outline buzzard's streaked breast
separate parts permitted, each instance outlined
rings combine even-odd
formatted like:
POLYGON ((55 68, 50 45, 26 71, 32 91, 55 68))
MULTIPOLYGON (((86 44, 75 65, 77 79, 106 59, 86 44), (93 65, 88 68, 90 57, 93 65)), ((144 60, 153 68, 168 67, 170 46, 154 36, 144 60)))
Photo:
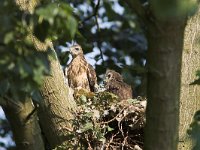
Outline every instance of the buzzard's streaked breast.
POLYGON ((78 88, 82 88, 86 89, 90 91, 94 91, 94 87, 97 82, 95 70, 87 63, 83 55, 78 55, 80 56, 75 57, 69 65, 67 72, 67 75, 69 86, 73 88, 73 89, 78 88), (92 71, 92 75, 91 73, 92 71))

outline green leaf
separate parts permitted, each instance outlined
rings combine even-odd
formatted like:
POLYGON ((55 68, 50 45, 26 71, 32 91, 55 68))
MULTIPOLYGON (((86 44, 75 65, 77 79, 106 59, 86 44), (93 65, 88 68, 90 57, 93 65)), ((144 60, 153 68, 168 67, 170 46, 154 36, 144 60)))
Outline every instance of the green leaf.
POLYGON ((50 4, 46 5, 46 7, 43 7, 36 9, 36 13, 37 15, 42 17, 43 19, 48 20, 52 23, 54 23, 49 20, 53 20, 53 17, 57 15, 59 11, 58 8, 58 4, 54 3, 48 3, 50 4))
POLYGON ((107 128, 108 132, 115 130, 114 129, 108 126, 107 128))
POLYGON ((19 66, 19 73, 20 73, 21 78, 26 78, 28 76, 28 72, 31 71, 28 69, 29 68, 29 66, 27 66, 27 64, 25 64, 25 62, 21 61, 19 62, 18 66, 19 66), (26 70, 27 69, 27 70, 26 70), (28 71, 27 71, 28 70, 28 71))
POLYGON ((13 32, 9 32, 5 35, 4 39, 4 43, 7 44, 11 42, 14 38, 14 33, 13 32))
POLYGON ((82 95, 81 96, 80 98, 83 103, 87 102, 87 100, 86 96, 82 95))
POLYGON ((89 122, 85 124, 81 130, 84 132, 89 130, 92 129, 93 129, 93 124, 90 122, 89 122))
POLYGON ((130 104, 134 104, 141 103, 136 99, 129 99, 126 101, 130 104))
POLYGON ((70 16, 68 16, 67 24, 66 25, 68 30, 69 30, 71 38, 74 38, 75 34, 77 30, 77 22, 74 17, 70 16))

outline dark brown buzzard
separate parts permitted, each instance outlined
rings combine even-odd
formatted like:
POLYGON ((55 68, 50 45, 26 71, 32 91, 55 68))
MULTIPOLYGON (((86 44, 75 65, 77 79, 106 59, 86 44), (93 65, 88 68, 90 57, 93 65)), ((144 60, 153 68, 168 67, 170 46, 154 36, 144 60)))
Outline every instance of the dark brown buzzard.
POLYGON ((93 67, 89 64, 87 62, 84 56, 81 46, 77 45, 73 45, 75 46, 70 47, 70 52, 72 56, 72 60, 69 65, 66 71, 66 69, 65 68, 65 73, 67 70, 67 77, 69 86, 73 89, 82 88, 86 89, 86 90, 94 92, 95 91, 95 87, 97 84, 96 72, 95 71, 93 67))
POLYGON ((132 90, 131 86, 130 86, 124 82, 123 81, 123 77, 117 72, 113 70, 107 69, 105 76, 104 82, 106 91, 110 92, 118 96, 120 100, 125 100, 131 98, 132 98, 132 90))

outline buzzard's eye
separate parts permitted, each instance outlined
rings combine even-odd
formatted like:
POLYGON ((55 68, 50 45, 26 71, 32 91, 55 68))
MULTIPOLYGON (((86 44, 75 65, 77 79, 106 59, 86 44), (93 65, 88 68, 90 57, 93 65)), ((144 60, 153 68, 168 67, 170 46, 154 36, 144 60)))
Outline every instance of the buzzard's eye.
POLYGON ((74 49, 78 51, 79 49, 80 48, 76 48, 74 49))
POLYGON ((106 76, 110 79, 111 78, 111 74, 109 74, 106 76))

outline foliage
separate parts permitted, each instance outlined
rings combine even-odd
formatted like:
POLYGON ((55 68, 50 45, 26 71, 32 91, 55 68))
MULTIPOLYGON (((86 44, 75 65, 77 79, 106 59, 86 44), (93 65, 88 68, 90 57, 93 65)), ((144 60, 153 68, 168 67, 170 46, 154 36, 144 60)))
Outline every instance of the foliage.
MULTIPOLYGON (((0 98, 10 97, 17 100, 23 99, 23 96, 31 95, 38 99, 38 95, 37 91, 42 83, 44 76, 50 73, 49 66, 48 56, 52 52, 38 52, 32 42, 28 37, 31 29, 40 41, 48 39, 53 41, 58 53, 62 65, 65 66, 69 58, 66 53, 59 53, 60 46, 66 46, 64 42, 73 40, 77 41, 83 48, 86 55, 94 50, 98 50, 97 54, 93 57, 95 60, 95 65, 96 71, 99 76, 105 73, 106 68, 114 69, 122 73, 127 81, 134 86, 138 86, 141 80, 146 74, 146 70, 145 66, 146 58, 147 42, 145 38, 145 24, 139 25, 140 21, 134 13, 129 9, 124 1, 112 1, 102 0, 97 8, 97 1, 87 0, 83 1, 77 0, 68 0, 62 1, 56 0, 52 1, 46 0, 36 7, 32 14, 20 11, 13 1, 9 0, 0 1, 0 15, 1 19, 0 26, 0 98)), ((121 104, 112 104, 118 101, 116 97, 107 93, 90 94, 79 93, 77 100, 79 107, 79 111, 75 113, 76 118, 72 120, 73 126, 73 132, 68 129, 70 133, 69 138, 72 140, 70 144, 65 146, 78 146, 82 145, 89 146, 99 143, 110 146, 118 142, 121 147, 122 142, 127 142, 126 136, 129 132, 133 135, 138 135, 139 141, 142 133, 140 129, 139 134, 135 129, 135 121, 139 121, 144 122, 144 116, 137 118, 139 109, 133 109, 139 104, 134 100, 128 100, 128 106, 121 106, 121 104), (121 131, 121 125, 125 127, 126 131, 121 131), (118 141, 120 135, 124 141, 118 141), (129 117, 136 120, 127 120, 129 117), (116 134, 116 130, 121 132, 116 134)), ((187 8, 184 6, 180 6, 184 12, 187 8)), ((200 84, 198 78, 193 84, 200 84)), ((138 145, 137 140, 135 140, 133 145, 138 145)), ((200 78, 199 70, 196 75, 200 78)), ((162 10, 164 8, 157 7, 162 10)))
POLYGON ((74 92, 77 99, 78 108, 74 115, 76 116, 72 121, 73 130, 67 129, 69 132, 68 138, 69 136, 68 144, 58 146, 55 150, 64 149, 68 149, 73 148, 80 149, 84 147, 93 149, 94 147, 99 148, 123 148, 121 147, 132 149, 136 146, 141 147, 143 146, 143 129, 145 120, 144 115, 145 107, 141 105, 141 102, 136 99, 131 99, 124 101, 119 102, 118 97, 113 94, 106 92, 93 93, 85 91, 82 89, 74 92), (122 143, 126 143, 125 145, 122 143))
MULTIPOLYGON (((97 74, 100 75, 104 73, 107 67, 121 72, 125 75, 125 79, 132 82, 130 84, 135 84, 138 79, 146 73, 144 66, 144 62, 146 55, 146 47, 147 43, 143 34, 143 30, 138 25, 138 21, 136 16, 132 14, 124 2, 105 1, 101 1, 98 9, 96 9, 96 3, 88 0, 82 1, 58 1, 60 0, 53 1, 45 0, 40 3, 30 15, 28 12, 23 12, 17 7, 13 1, 9 0, 0 2, 0 15, 1 19, 0 26, 0 67, 1 71, 0 76, 0 103, 3 104, 3 99, 11 98, 17 100, 23 100, 23 96, 32 95, 37 101, 39 98, 38 89, 42 84, 45 75, 50 74, 48 55, 52 55, 50 51, 46 52, 38 52, 29 37, 30 31, 34 31, 35 35, 40 41, 44 41, 47 39, 53 40, 54 44, 56 48, 61 45, 65 46, 65 42, 73 40, 77 41, 83 48, 86 55, 94 48, 103 52, 104 62, 100 53, 93 57, 96 61, 95 65, 97 74), (122 13, 117 12, 113 6, 118 5, 124 11, 122 13), (98 22, 95 21, 95 14, 96 13, 98 22), (97 29, 98 23, 99 25, 99 29, 97 29), (84 7, 89 9, 84 9, 84 7)), ((111 130, 106 126, 103 128, 99 126, 97 130, 94 134, 99 134, 97 141, 104 135, 104 130, 111 130)), ((67 60, 69 59, 67 53, 58 53, 60 59, 63 65, 66 65, 67 60)), ((102 116, 103 111, 102 106, 97 107, 98 103, 90 105, 95 105, 96 108, 102 116)), ((80 115, 84 115, 91 123, 91 116, 87 116, 84 112, 86 108, 84 108, 80 115)), ((88 129, 81 134, 86 133, 91 134, 91 130, 88 129)))
POLYGON ((49 55, 53 56, 54 55, 50 49, 50 47, 48 51, 37 51, 35 46, 32 42, 32 40, 29 35, 32 30, 34 31, 35 35, 39 40, 43 42, 48 39, 55 40, 59 39, 60 43, 73 38, 77 30, 77 22, 73 15, 73 9, 65 2, 59 2, 57 1, 49 3, 41 3, 35 10, 32 14, 19 10, 19 8, 13 1, 9 0, 10 1, 1 1, 1 20, 0 37, 0 69, 2 70, 0 74, 0 92, 1 104, 3 99, 9 99, 22 100, 25 96, 30 95, 37 99, 38 99, 38 89, 42 84, 45 75, 50 74, 50 70, 48 57, 49 55))
MULTIPOLYGON (((48 0, 41 3, 35 9, 32 14, 20 11, 13 1, 1 1, 1 16, 2 20, 0 24, 1 26, 1 32, 0 47, 1 59, 0 66, 3 71, 0 76, 1 80, 0 86, 4 88, 0 92, 1 96, 11 92, 10 97, 17 99, 23 95, 26 95, 34 92, 42 83, 44 75, 49 73, 49 66, 46 52, 37 52, 32 42, 27 36, 32 28, 38 40, 45 41, 47 38, 53 40, 55 47, 62 45, 67 41, 76 40, 83 48, 85 53, 91 52, 91 47, 96 48, 101 50, 105 61, 102 62, 102 56, 99 52, 94 58, 97 61, 96 68, 97 75, 102 75, 107 67, 114 69, 126 75, 125 80, 131 81, 131 84, 138 84, 138 79, 146 73, 144 66, 146 42, 141 29, 138 25, 136 16, 130 15, 130 11, 123 2, 102 1, 97 10, 95 2, 89 1, 55 1, 49 2, 48 0), (122 13, 118 13, 114 8, 115 4, 122 10, 122 13), (99 22, 95 22, 94 14, 95 12, 98 17, 99 22), (97 33, 97 27, 99 23, 99 28, 97 33), (82 8, 90 8, 86 10, 82 8)), ((62 65, 66 65, 66 61, 68 60, 68 56, 65 52, 64 54, 58 53, 60 58, 64 58, 62 65)))
POLYGON ((0 97, 8 97, 17 100, 22 100, 24 96, 32 94, 42 83, 45 74, 49 74, 49 64, 47 56, 51 52, 40 52, 36 51, 34 46, 29 37, 28 38, 30 28, 29 27, 30 19, 29 21, 29 16, 25 13, 19 10, 17 6, 12 2, 14 1, 0 1, 0 11, 3 12, 1 16, 1 20, 0 26, 1 24, 0 33, 0 67, 1 71, 0 76, 0 97))
POLYGON ((74 16, 73 15, 73 9, 67 3, 63 2, 56 2, 52 3, 48 3, 44 5, 40 5, 35 11, 34 31, 35 35, 42 41, 45 41, 46 38, 50 38, 52 40, 59 40, 60 44, 64 44, 65 43, 67 39, 73 39, 74 36, 77 30, 77 22, 74 16))
MULTIPOLYGON (((146 72, 145 65, 147 42, 144 35, 145 31, 142 26, 139 25, 139 21, 136 15, 132 12, 124 1, 110 1, 104 0, 100 1, 99 7, 97 8, 98 1, 92 1, 88 0, 82 1, 77 1, 67 0, 71 5, 74 9, 74 13, 78 21, 78 34, 75 35, 74 40, 78 42, 82 47, 85 54, 89 54, 93 51, 95 51, 95 56, 91 55, 92 59, 93 57, 95 61, 94 67, 95 66, 97 74, 100 80, 102 74, 104 74, 107 68, 113 69, 125 75, 125 80, 135 87, 140 84, 139 80, 145 76, 146 72)), ((68 54, 64 53, 60 53, 58 54, 63 66, 66 66, 68 54), (62 56, 65 55, 66 57, 62 56)))
MULTIPOLYGON (((23 100, 25 96, 32 96, 36 99, 38 99, 38 89, 42 84, 45 75, 50 75, 48 55, 52 55, 50 51, 44 52, 36 51, 36 48, 29 37, 30 31, 34 31, 35 35, 40 41, 44 41, 47 39, 53 40, 55 47, 62 45, 67 41, 76 40, 83 48, 85 53, 91 52, 93 46, 102 49, 104 57, 109 57, 104 60, 104 65, 102 65, 100 53, 94 58, 101 63, 96 64, 96 70, 98 75, 104 73, 106 67, 117 69, 119 71, 123 70, 123 66, 126 75, 130 77, 132 82, 132 74, 137 75, 137 70, 132 69, 126 63, 125 57, 136 56, 134 65, 139 68, 143 68, 140 58, 145 58, 145 53, 140 49, 144 50, 143 45, 145 42, 144 38, 141 33, 136 35, 132 30, 137 30, 134 26, 137 19, 128 12, 128 8, 123 14, 119 14, 112 8, 115 4, 109 1, 105 1, 100 4, 97 14, 98 14, 98 19, 102 18, 106 22, 111 25, 109 29, 100 27, 101 32, 97 37, 97 25, 94 18, 89 16, 94 14, 96 4, 91 1, 51 1, 47 0, 40 3, 31 14, 21 11, 12 0, 0 1, 0 15, 1 19, 0 26, 0 67, 1 71, 0 76, 0 103, 3 104, 4 100, 11 98, 15 100, 23 100), (82 9, 84 4, 88 10, 82 9), (104 13, 99 13, 100 9, 102 9, 104 13), (88 17, 87 21, 84 19, 88 17)), ((143 74, 144 71, 143 70, 138 74, 143 74)), ((131 65, 133 64, 131 59, 131 65)))

